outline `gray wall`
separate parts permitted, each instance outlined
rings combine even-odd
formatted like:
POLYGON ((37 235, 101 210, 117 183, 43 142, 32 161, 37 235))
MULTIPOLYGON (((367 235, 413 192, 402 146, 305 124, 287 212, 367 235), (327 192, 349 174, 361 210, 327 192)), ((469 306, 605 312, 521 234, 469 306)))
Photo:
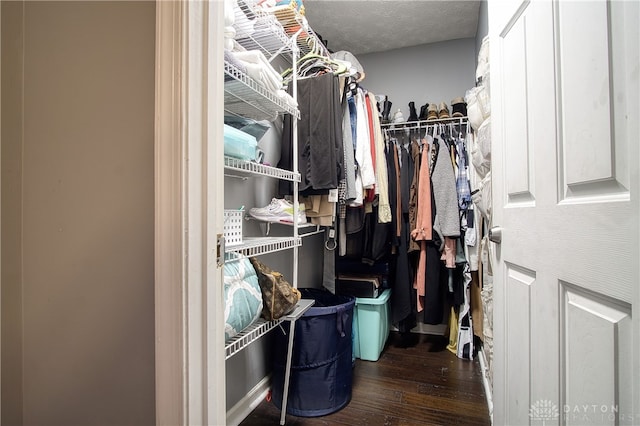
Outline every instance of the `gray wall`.
POLYGON ((155 423, 154 310, 154 141, 155 6, 154 2, 2 2, 2 393, 2 424, 47 425, 150 425, 155 423))
POLYGON ((414 100, 418 115, 422 104, 446 102, 450 109, 450 103, 453 98, 465 95, 465 91, 474 86, 475 74, 475 39, 469 38, 398 49, 385 52, 359 55, 358 59, 364 69, 366 76, 362 83, 363 87, 378 95, 386 95, 393 104, 391 115, 400 107, 406 121, 409 116, 409 102, 414 100))

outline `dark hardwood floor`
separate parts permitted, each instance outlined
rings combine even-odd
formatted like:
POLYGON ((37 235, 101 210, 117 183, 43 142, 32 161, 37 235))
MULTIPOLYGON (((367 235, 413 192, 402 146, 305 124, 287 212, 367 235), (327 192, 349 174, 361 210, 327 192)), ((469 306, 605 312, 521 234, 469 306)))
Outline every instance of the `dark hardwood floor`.
MULTIPOLYGON (((446 343, 442 337, 426 335, 414 335, 418 341, 414 346, 402 347, 399 333, 392 332, 380 359, 376 362, 356 360, 352 389, 352 400, 344 409, 330 415, 313 418, 306 418, 287 415, 286 425, 454 425, 489 425, 490 421, 482 379, 479 360, 467 361, 458 358, 445 348, 446 343)), ((279 425, 280 411, 272 402, 263 401, 240 425, 279 425)))

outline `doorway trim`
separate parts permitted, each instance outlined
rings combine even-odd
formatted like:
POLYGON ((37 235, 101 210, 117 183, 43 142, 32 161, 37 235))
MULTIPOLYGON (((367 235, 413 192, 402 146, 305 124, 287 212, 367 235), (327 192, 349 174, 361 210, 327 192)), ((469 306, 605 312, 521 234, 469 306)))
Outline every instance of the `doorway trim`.
POLYGON ((222 233, 222 210, 215 207, 223 205, 223 170, 221 166, 223 126, 223 104, 221 96, 223 85, 222 38, 215 35, 223 22, 223 2, 156 1, 156 61, 155 180, 155 270, 156 366, 156 425, 226 424, 226 414, 222 270, 215 262, 217 236, 222 233))

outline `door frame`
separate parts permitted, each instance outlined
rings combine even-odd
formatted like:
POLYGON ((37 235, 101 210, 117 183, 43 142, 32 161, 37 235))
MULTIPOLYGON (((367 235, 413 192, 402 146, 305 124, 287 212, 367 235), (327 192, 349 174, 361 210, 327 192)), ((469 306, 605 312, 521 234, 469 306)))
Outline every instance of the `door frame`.
POLYGON ((216 238, 223 233, 222 208, 224 196, 222 157, 223 118, 223 39, 216 36, 223 24, 223 2, 156 1, 155 163, 155 259, 156 377, 156 425, 226 424, 226 414, 222 270, 216 263, 216 238))
MULTIPOLYGON (((0 331, 1 329, 1 323, 2 313, 1 309, 2 303, 1 304, 2 274, 2 262, 0 261, 0 331)), ((2 198, 1 193, 2 184, 1 186, 2 181, 1 176, 2 176, 1 169, 2 159, 1 153, 2 149, 1 148, 1 135, 0 138, 0 201, 2 198)), ((0 5, 0 34, 2 34, 2 8, 0 5)), ((2 400, 0 397, 0 419, 2 419, 2 400)), ((1 101, 0 103, 0 130, 2 127, 2 123, 1 119, 2 115, 1 110, 1 101)), ((0 358, 0 384, 1 382, 2 373, 1 357, 0 358)), ((2 226, 0 226, 0 241, 2 241, 2 226)), ((0 337, 0 355, 2 352, 1 347, 1 343, 2 339, 0 337)), ((2 223, 1 221, 2 213, 0 207, 0 224, 2 223)), ((0 244, 0 259, 2 258, 1 248, 2 244, 0 244)), ((1 88, 1 83, 0 86, 0 100, 2 99, 1 88)), ((0 82, 1 80, 1 65, 0 67, 0 82)), ((0 58, 1 56, 1 42, 0 44, 0 58)), ((0 37, 0 43, 1 41, 1 35, 0 37)))

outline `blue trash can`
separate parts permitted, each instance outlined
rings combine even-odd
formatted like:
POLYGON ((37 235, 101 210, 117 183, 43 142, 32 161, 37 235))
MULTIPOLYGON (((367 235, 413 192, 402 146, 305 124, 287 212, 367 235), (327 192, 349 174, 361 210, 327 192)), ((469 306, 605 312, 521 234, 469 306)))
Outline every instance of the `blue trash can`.
MULTIPOLYGON (((351 296, 335 295, 325 290, 313 289, 300 289, 303 299, 315 299, 315 304, 305 314, 296 321, 287 407, 287 414, 303 417, 312 417, 323 416, 340 410, 350 402, 352 393, 352 328, 355 298, 351 296)), ((282 322, 284 332, 278 328, 274 332, 274 368, 272 378, 272 401, 281 410, 290 322, 282 322)))

